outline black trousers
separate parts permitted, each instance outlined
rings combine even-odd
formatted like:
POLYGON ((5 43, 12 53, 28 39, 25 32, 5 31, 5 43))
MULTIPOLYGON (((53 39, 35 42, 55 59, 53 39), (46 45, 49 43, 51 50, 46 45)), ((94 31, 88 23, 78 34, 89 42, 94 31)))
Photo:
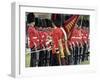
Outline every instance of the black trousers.
POLYGON ((53 54, 52 56, 52 50, 50 50, 50 56, 49 61, 50 59, 49 65, 52 66, 53 65, 52 61, 53 57, 52 58, 53 54))
MULTIPOLYGON (((70 55, 67 55, 67 65, 69 65, 73 64, 73 51, 69 46, 70 55)), ((65 55, 65 57, 66 57, 66 56, 65 55)))
POLYGON ((39 57, 39 62, 38 66, 52 66, 52 54, 51 56, 52 53, 51 52, 53 51, 49 50, 51 51, 45 50, 41 51, 40 50, 39 57))
POLYGON ((86 50, 86 44, 84 44, 83 47, 83 52, 82 57, 82 61, 86 61, 85 60, 86 51, 85 53, 86 50))
POLYGON ((86 55, 86 60, 89 60, 90 52, 87 52, 86 55))
POLYGON ((82 51, 82 47, 80 45, 79 48, 79 52, 78 57, 79 65, 81 63, 82 59, 82 53, 81 55, 82 51))
POLYGON ((50 51, 46 50, 44 52, 44 66, 49 66, 50 64, 50 51))
POLYGON ((39 62, 38 66, 45 66, 45 51, 43 50, 39 52, 39 62))
POLYGON ((50 51, 46 50, 45 59, 45 66, 51 66, 52 64, 52 50, 48 50, 50 51))
MULTIPOLYGON (((34 53, 31 53, 30 63, 30 67, 35 67, 36 65, 36 52, 32 52, 34 53)), ((31 52, 34 51, 35 51, 34 48, 31 48, 31 52)))
POLYGON ((54 54, 52 54, 52 61, 51 59, 52 63, 52 66, 58 66, 59 65, 59 61, 56 53, 54 54))
POLYGON ((78 60, 78 48, 79 47, 75 46, 75 50, 74 57, 74 63, 75 65, 79 63, 77 62, 78 60))

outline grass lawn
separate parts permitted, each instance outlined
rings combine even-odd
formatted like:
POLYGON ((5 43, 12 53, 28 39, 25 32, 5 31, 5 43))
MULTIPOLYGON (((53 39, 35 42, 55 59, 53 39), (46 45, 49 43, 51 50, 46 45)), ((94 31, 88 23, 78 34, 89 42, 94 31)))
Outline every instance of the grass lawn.
POLYGON ((30 65, 30 54, 29 53, 25 55, 25 67, 29 67, 30 65))
MULTIPOLYGON (((25 56, 25 67, 30 67, 30 53, 27 53, 25 56)), ((84 61, 83 63, 82 61, 80 65, 89 64, 90 64, 90 61, 84 61)))

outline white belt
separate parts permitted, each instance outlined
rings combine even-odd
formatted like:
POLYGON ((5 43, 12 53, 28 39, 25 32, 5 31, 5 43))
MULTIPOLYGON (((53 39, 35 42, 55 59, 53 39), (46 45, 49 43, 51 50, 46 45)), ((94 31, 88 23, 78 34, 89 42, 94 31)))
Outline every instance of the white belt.
POLYGON ((37 39, 37 37, 33 37, 33 39, 37 39))
POLYGON ((81 39, 83 37, 71 37, 75 39, 76 38, 77 39, 81 39))

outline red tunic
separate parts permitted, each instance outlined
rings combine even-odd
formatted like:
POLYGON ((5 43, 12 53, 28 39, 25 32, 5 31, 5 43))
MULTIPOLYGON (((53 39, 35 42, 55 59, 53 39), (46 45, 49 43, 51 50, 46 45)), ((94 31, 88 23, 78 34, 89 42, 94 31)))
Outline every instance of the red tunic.
POLYGON ((78 41, 78 43, 83 43, 82 36, 82 32, 80 31, 83 31, 79 28, 74 28, 71 36, 69 40, 72 44, 73 41, 76 45, 78 41))
POLYGON ((42 38, 43 42, 43 45, 46 46, 47 39, 48 35, 47 32, 43 32, 42 38))
POLYGON ((83 42, 88 42, 89 40, 89 31, 85 30, 87 29, 82 29, 82 38, 83 42))
POLYGON ((43 33, 42 31, 39 31, 39 44, 40 48, 43 48, 43 41, 42 37, 43 33))
POLYGON ((58 45, 58 41, 60 38, 60 34, 61 36, 60 32, 60 28, 56 28, 55 30, 54 28, 52 35, 55 48, 56 48, 60 47, 58 45))
POLYGON ((30 40, 29 46, 30 48, 37 47, 39 42, 39 37, 38 39, 39 34, 38 36, 38 31, 33 27, 30 26, 28 29, 29 40, 30 40))
POLYGON ((48 34, 46 32, 40 31, 39 32, 39 38, 40 42, 39 40, 40 48, 42 48, 46 46, 46 41, 48 34))
POLYGON ((54 45, 52 49, 53 53, 55 53, 56 49, 60 48, 59 47, 59 42, 58 41, 62 38, 63 34, 61 29, 59 28, 54 28, 54 29, 52 33, 53 43, 54 45))

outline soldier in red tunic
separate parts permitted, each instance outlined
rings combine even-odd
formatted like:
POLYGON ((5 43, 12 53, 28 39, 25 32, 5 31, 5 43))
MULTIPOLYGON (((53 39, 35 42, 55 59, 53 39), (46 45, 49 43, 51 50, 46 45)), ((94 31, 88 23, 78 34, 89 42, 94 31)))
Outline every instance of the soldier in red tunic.
MULTIPOLYGON (((47 50, 48 47, 47 42, 48 35, 47 30, 47 26, 44 24, 41 25, 42 29, 39 31, 39 35, 40 45, 40 49, 39 62, 39 66, 45 66, 49 65, 48 61, 49 63, 48 58, 48 54, 49 54, 47 50)), ((42 20, 43 21, 46 21, 44 20, 46 19, 42 20)), ((45 23, 46 22, 44 22, 44 23, 45 23)))
POLYGON ((27 24, 28 22, 27 26, 29 26, 28 29, 29 42, 29 46, 31 49, 31 54, 30 67, 36 66, 36 57, 37 53, 33 51, 37 50, 38 44, 39 44, 38 31, 35 29, 34 24, 35 26, 34 15, 33 13, 29 13, 27 16, 27 24))
POLYGON ((46 20, 46 24, 47 26, 46 31, 47 35, 46 42, 46 57, 47 65, 52 66, 52 49, 51 49, 53 45, 52 35, 53 29, 52 23, 51 20, 47 19, 46 20))
POLYGON ((54 45, 52 49, 53 52, 52 53, 57 56, 57 58, 56 62, 58 62, 57 64, 61 65, 65 65, 66 64, 65 61, 65 54, 67 53, 68 56, 69 54, 68 48, 66 43, 67 41, 67 36, 65 31, 63 27, 62 26, 63 21, 62 23, 63 18, 62 20, 62 15, 58 14, 53 14, 52 17, 53 15, 52 19, 53 17, 53 25, 54 27, 52 37, 53 37, 53 41, 54 45), (57 61, 57 60, 58 60, 59 61, 57 61))
POLYGON ((56 27, 54 27, 52 34, 53 44, 52 48, 52 52, 53 62, 52 60, 53 65, 60 65, 61 64, 60 59, 60 57, 58 57, 59 53, 59 42, 58 44, 59 38, 59 31, 60 29, 56 27))
POLYGON ((69 38, 69 41, 74 42, 75 46, 74 47, 75 51, 74 49, 74 58, 73 56, 74 60, 74 64, 79 64, 80 62, 80 46, 79 42, 83 41, 82 40, 81 31, 82 30, 78 27, 76 25, 71 34, 70 40, 69 38))
POLYGON ((60 23, 61 23, 59 19, 58 14, 52 14, 51 16, 53 28, 52 33, 51 37, 52 36, 53 43, 52 50, 52 64, 53 66, 58 65, 62 64, 61 63, 60 56, 59 52, 60 54, 59 49, 59 45, 60 33, 59 35, 60 31, 60 27, 59 29, 60 25, 60 23))
POLYGON ((83 52, 82 61, 88 60, 89 53, 88 49, 89 51, 89 32, 87 28, 85 27, 84 26, 82 30, 82 34, 83 46, 83 52))
POLYGON ((44 64, 45 53, 44 52, 46 51, 43 50, 45 47, 43 43, 43 28, 44 24, 43 23, 43 19, 40 19, 40 23, 41 23, 38 29, 39 31, 39 51, 40 49, 39 54, 39 62, 38 66, 44 66, 45 62, 44 64))

